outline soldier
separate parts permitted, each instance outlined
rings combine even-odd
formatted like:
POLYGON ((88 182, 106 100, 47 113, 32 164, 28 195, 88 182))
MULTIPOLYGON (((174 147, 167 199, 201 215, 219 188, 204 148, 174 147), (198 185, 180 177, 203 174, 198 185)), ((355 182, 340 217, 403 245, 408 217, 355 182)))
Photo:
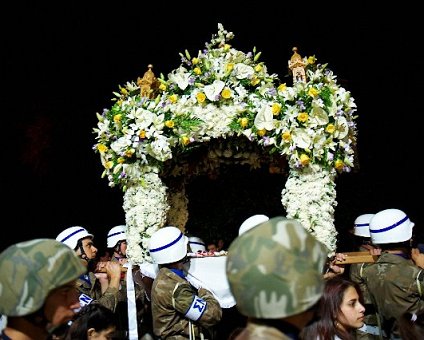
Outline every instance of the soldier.
POLYGON ((160 269, 153 283, 152 292, 152 306, 153 326, 155 335, 163 339, 170 339, 177 340, 198 338, 202 336, 204 328, 211 328, 221 320, 222 312, 220 305, 211 292, 203 288, 195 289, 186 279, 183 270, 187 253, 188 239, 177 227, 168 226, 160 229, 153 234, 149 241, 149 250, 153 261, 159 265, 160 269))
MULTIPOLYGON (((350 266, 349 276, 350 280, 358 284, 362 294, 365 306, 365 312, 364 325, 355 331, 357 340, 374 340, 381 339, 380 334, 381 331, 378 324, 377 315, 375 309, 368 291, 365 282, 361 276, 364 267, 370 265, 370 263, 355 263, 350 266)), ((376 248, 371 243, 371 236, 369 230, 369 224, 372 218, 375 214, 368 214, 361 214, 355 219, 353 233, 356 247, 355 251, 369 251, 376 248)))
POLYGON ((206 246, 204 241, 200 238, 195 236, 191 236, 188 240, 189 240, 188 242, 191 252, 196 253, 201 252, 205 252, 206 250, 206 246))
POLYGON ((279 216, 262 223, 237 237, 229 247, 226 271, 231 290, 235 298, 238 310, 248 318, 246 327, 235 339, 283 339, 296 338, 301 329, 313 318, 314 314, 313 308, 321 297, 324 285, 322 272, 327 258, 327 248, 314 238, 298 221, 279 216))
POLYGON ((40 340, 47 339, 50 333, 73 318, 80 306, 75 286, 77 278, 84 273, 86 269, 74 252, 56 240, 44 239, 36 239, 18 243, 9 247, 0 254, 0 313, 7 316, 7 324, 0 337, 2 339, 11 339, 15 340, 26 339, 40 340))
POLYGON ((415 259, 416 263, 411 260, 411 246, 412 232, 414 224, 404 212, 398 209, 386 209, 377 213, 370 221, 370 231, 372 243, 380 246, 382 252, 377 261, 363 268, 362 275, 380 319, 382 328, 389 339, 400 339, 397 320, 405 313, 417 313, 424 309, 424 302, 422 294, 424 287, 424 264, 420 255, 415 259))
POLYGON ((97 269, 97 249, 94 245, 93 240, 93 235, 89 233, 86 229, 80 226, 74 226, 66 229, 59 234, 55 239, 65 244, 70 248, 83 260, 83 264, 87 265, 88 272, 80 277, 77 283, 77 287, 80 293, 80 301, 83 306, 94 300, 115 312, 116 307, 121 275, 121 266, 116 262, 107 262, 100 265, 107 273, 94 273, 97 269))
MULTIPOLYGON (((129 271, 126 276, 124 273, 121 278, 118 296, 118 303, 115 312, 117 319, 117 332, 123 339, 129 334, 134 335, 134 338, 141 338, 142 334, 146 336, 142 339, 147 339, 152 336, 145 333, 152 333, 150 303, 146 299, 146 295, 144 283, 148 278, 143 278, 143 281, 139 280, 132 280, 131 286, 127 287, 127 280, 129 271), (134 300, 135 304, 130 304, 131 310, 130 315, 136 315, 136 318, 131 318, 129 324, 128 299, 134 300)), ((126 236, 126 225, 118 225, 110 229, 107 235, 107 246, 111 251, 111 261, 123 265, 127 265, 127 260, 126 251, 127 247, 126 236)))

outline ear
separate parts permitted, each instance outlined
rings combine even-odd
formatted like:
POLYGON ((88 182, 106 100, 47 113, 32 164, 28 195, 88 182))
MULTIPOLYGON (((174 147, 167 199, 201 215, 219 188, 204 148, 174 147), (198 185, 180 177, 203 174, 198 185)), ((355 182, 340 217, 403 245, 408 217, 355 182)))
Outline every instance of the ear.
POLYGON ((93 336, 96 332, 95 328, 89 328, 87 331, 87 336, 93 336))

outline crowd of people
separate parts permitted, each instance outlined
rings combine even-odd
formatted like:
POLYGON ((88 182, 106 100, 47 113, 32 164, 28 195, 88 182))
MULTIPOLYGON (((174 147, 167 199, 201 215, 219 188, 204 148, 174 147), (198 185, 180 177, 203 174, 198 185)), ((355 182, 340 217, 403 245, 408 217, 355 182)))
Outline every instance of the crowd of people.
POLYGON ((165 226, 154 233, 149 240, 148 249, 154 263, 132 264, 126 256, 127 240, 125 224, 110 229, 107 235, 108 255, 101 258, 93 236, 85 227, 73 226, 60 232, 55 239, 36 239, 14 244, 0 253, 0 311, 3 323, 0 340, 79 339, 179 340, 188 339, 228 340, 265 339, 339 340, 368 339, 424 339, 424 256, 414 242, 414 224, 404 212, 398 209, 386 209, 375 213, 357 216, 352 229, 355 251, 370 253, 372 261, 360 263, 348 261, 348 257, 342 252, 330 257, 327 248, 305 229, 299 221, 281 216, 271 218, 262 214, 250 216, 240 226, 238 235, 225 251, 225 275, 235 306, 224 306, 209 284, 191 281, 187 268, 192 254, 223 251, 223 242, 205 242, 199 237, 186 235, 177 227, 165 226))

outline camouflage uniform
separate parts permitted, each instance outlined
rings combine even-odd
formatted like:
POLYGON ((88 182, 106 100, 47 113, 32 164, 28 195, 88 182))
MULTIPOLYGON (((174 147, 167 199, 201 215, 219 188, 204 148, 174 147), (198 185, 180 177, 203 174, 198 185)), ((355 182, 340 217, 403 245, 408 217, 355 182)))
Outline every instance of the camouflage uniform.
POLYGON ((80 293, 90 297, 91 299, 95 300, 102 305, 115 312, 116 307, 118 302, 118 290, 112 287, 108 287, 102 295, 100 282, 98 280, 92 272, 89 273, 80 277, 77 282, 77 288, 80 293))
POLYGON ((422 293, 424 290, 424 271, 413 263, 412 260, 406 259, 401 256, 393 254, 384 251, 376 263, 365 266, 362 271, 366 286, 370 294, 376 305, 381 320, 382 326, 387 335, 395 339, 400 338, 396 319, 406 312, 417 313, 424 311, 424 302, 422 299, 422 293))
POLYGON ((151 303, 153 320, 153 327, 155 335, 163 339, 169 339, 176 340, 189 338, 189 319, 184 315, 195 306, 197 296, 206 302, 206 307, 200 317, 197 321, 191 321, 196 337, 200 336, 200 331, 199 326, 209 328, 217 324, 221 319, 222 315, 222 311, 218 302, 208 290, 201 288, 197 292, 191 284, 186 280, 182 278, 166 267, 160 269, 158 274, 153 283, 152 291, 151 295, 152 299, 151 303))
MULTIPOLYGON (((356 263, 350 265, 349 277, 351 281, 357 283, 362 293, 363 297, 365 310, 364 325, 361 329, 356 329, 355 332, 357 340, 376 340, 381 339, 379 335, 373 333, 380 332, 377 317, 376 311, 371 298, 368 290, 367 290, 365 281, 362 276, 363 274, 363 269, 371 263, 356 263), (369 329, 368 333, 364 330, 369 329)), ((367 251, 367 249, 363 248, 359 248, 359 251, 367 251)))
POLYGON ((327 248, 319 242, 296 220, 290 220, 283 217, 275 217, 251 229, 237 237, 229 247, 226 271, 231 290, 237 303, 237 309, 244 315, 249 317, 247 326, 236 339, 288 339, 287 335, 293 333, 293 328, 283 322, 284 318, 304 312, 316 304, 321 297, 324 285, 322 272, 327 258, 327 248))
MULTIPOLYGON (((138 335, 140 336, 147 332, 151 332, 151 325, 145 323, 151 323, 151 317, 149 318, 147 314, 146 322, 143 322, 145 314, 150 312, 148 305, 146 305, 145 292, 144 287, 134 282, 135 296, 137 315, 138 335)), ((116 308, 115 313, 118 319, 118 328, 123 334, 123 330, 128 330, 128 303, 127 290, 126 273, 122 273, 120 284, 120 288, 118 294, 118 300, 116 308)), ((112 256, 111 262, 119 262, 119 260, 112 256)))

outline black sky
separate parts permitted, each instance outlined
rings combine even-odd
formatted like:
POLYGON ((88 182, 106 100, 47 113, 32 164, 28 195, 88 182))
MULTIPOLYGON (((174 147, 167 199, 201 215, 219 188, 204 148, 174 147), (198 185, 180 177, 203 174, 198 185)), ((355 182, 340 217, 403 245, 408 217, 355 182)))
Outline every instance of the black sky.
POLYGON ((287 62, 295 45, 302 55, 315 55, 320 63, 328 63, 344 87, 352 93, 358 107, 358 150, 359 168, 352 173, 339 176, 337 180, 338 204, 336 211, 336 227, 346 227, 357 215, 387 208, 399 208, 406 212, 420 230, 422 223, 419 205, 423 182, 422 167, 423 144, 421 140, 423 118, 422 91, 422 30, 417 11, 405 1, 394 7, 371 9, 366 2, 279 2, 273 1, 258 1, 253 4, 215 1, 200 4, 195 2, 180 3, 127 1, 110 4, 98 1, 45 3, 14 3, 1 11, 1 90, 3 145, 2 169, 3 217, 2 230, 8 230, 9 237, 1 236, 0 250, 11 243, 34 237, 55 237, 61 229, 73 225, 83 225, 103 237, 109 228, 124 221, 121 191, 108 187, 107 180, 100 178, 102 170, 98 157, 91 149, 95 142, 92 130, 97 122, 95 113, 111 105, 112 91, 143 74, 148 64, 152 62, 156 74, 169 72, 180 64, 179 53, 186 49, 195 54, 216 33, 218 21, 235 34, 232 46, 247 53, 256 45, 270 73, 277 73, 282 79, 287 73, 287 62))

